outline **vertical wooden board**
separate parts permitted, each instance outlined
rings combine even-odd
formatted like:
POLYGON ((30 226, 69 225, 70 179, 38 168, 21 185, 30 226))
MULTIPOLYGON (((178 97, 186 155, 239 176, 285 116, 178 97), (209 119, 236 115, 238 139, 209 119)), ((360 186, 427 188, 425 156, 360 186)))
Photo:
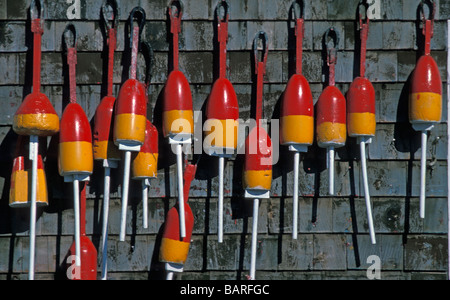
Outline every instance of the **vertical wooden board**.
MULTIPOLYGON (((258 270, 276 270, 277 266, 277 259, 278 245, 277 238, 272 236, 262 234, 257 236, 256 257, 256 278, 258 278, 258 270)), ((250 270, 251 256, 251 234, 246 235, 244 255, 243 270, 250 270)))
POLYGON ((3 85, 14 85, 19 84, 19 78, 18 67, 19 55, 15 53, 0 53, 0 64, 2 67, 3 71, 0 76, 0 84, 3 85))
POLYGON ((332 228, 334 233, 346 233, 353 232, 353 225, 354 217, 352 207, 352 200, 345 198, 341 198, 339 199, 332 199, 332 228))
POLYGON ((415 41, 415 36, 416 28, 412 22, 383 22, 383 37, 384 35, 383 44, 383 49, 410 49, 414 47, 415 41))
POLYGON ((206 254, 207 266, 207 270, 236 270, 239 266, 240 257, 241 249, 241 244, 242 238, 238 235, 224 235, 224 239, 223 243, 219 244, 216 236, 207 236, 207 249, 206 254))
POLYGON ((424 220, 423 218, 423 232, 426 233, 445 234, 448 230, 448 221, 447 214, 448 204, 446 198, 427 198, 425 208, 426 215, 424 220))
POLYGON ((181 49, 188 51, 201 51, 208 50, 212 51, 215 42, 214 35, 215 30, 213 24, 208 22, 200 21, 186 21, 182 23, 183 29, 180 35, 179 45, 181 49))
POLYGON ((127 236, 125 242, 120 242, 115 236, 111 236, 109 243, 115 244, 115 254, 112 258, 111 268, 110 271, 132 271, 130 272, 146 271, 149 269, 151 257, 148 250, 149 248, 153 248, 151 244, 149 244, 148 236, 137 235, 132 238, 129 236, 127 236))
POLYGON ((333 200, 330 198, 301 198, 299 208, 299 228, 300 232, 315 232, 333 232, 333 210, 332 212, 333 200))
MULTIPOLYGON (((447 196, 447 177, 440 175, 446 173, 447 163, 446 161, 440 161, 432 162, 432 165, 428 160, 427 165, 430 167, 427 167, 426 180, 426 197, 442 197, 447 196)), ((412 182, 412 196, 419 196, 420 192, 420 162, 416 163, 418 164, 414 164, 412 172, 412 178, 410 179, 412 182)))
POLYGON ((405 248, 405 271, 444 271, 447 267, 447 240, 445 237, 424 235, 420 236, 414 236, 409 236, 405 248))
MULTIPOLYGON (((280 235, 281 245, 278 245, 279 249, 278 257, 280 257, 278 263, 278 271, 283 271, 290 270, 294 271, 305 270, 311 270, 313 266, 313 253, 314 249, 313 234, 300 234, 297 240, 293 240, 290 235, 280 235)), ((271 259, 275 260, 275 256, 271 259)), ((280 244, 280 241, 277 242, 280 244)))
POLYGON ((10 267, 11 253, 12 247, 11 247, 14 240, 14 238, 9 236, 2 236, 0 239, 0 273, 5 273, 9 272, 10 267))
POLYGON ((0 86, 0 96, 2 100, 3 105, 2 106, 2 112, 0 115, 0 125, 12 125, 15 113, 21 104, 23 100, 23 95, 22 88, 15 86, 0 86))
POLYGON ((347 257, 348 269, 366 270, 376 262, 372 259, 378 259, 381 264, 381 269, 384 273, 385 270, 403 270, 403 254, 402 235, 377 235, 377 244, 375 245, 371 244, 370 237, 367 235, 357 235, 347 235, 347 257), (378 256, 376 257, 370 257, 372 256, 378 256))
POLYGON ((314 247, 313 262, 313 270, 346 270, 346 237, 343 235, 315 234, 313 238, 314 247))
POLYGON ((204 238, 200 236, 193 236, 190 243, 189 252, 186 262, 184 266, 184 271, 199 271, 203 269, 204 263, 204 257, 206 256, 204 244, 205 242, 204 238))

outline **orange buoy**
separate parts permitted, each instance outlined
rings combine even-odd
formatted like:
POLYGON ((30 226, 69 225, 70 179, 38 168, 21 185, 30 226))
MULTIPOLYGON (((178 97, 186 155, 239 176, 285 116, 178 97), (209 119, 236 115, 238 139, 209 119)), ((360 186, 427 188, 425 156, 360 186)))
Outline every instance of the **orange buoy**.
POLYGON ((92 139, 90 123, 82 107, 77 103, 69 103, 64 110, 61 120, 61 126, 59 150, 59 172, 61 176, 80 175, 91 175, 93 171, 93 160, 92 139))
POLYGON ((145 133, 147 117, 147 100, 148 102, 146 87, 143 83, 136 79, 137 69, 137 62, 140 45, 140 36, 145 25, 146 17, 145 10, 140 7, 135 7, 130 14, 129 22, 131 35, 130 43, 131 53, 131 60, 130 77, 121 87, 116 102, 114 126, 114 143, 119 146, 119 149, 125 151, 124 166, 124 171, 122 189, 122 206, 120 232, 119 237, 120 241, 125 241, 128 198, 131 157, 131 151, 135 152, 139 152, 145 141, 145 133))
MULTIPOLYGON (((10 207, 29 207, 31 203, 29 191, 29 187, 31 168, 31 162, 25 152, 27 140, 25 136, 19 136, 16 149, 16 154, 13 163, 13 167, 11 175, 9 202, 10 207)), ((44 206, 48 205, 48 199, 47 184, 42 157, 39 153, 38 157, 37 170, 37 183, 36 206, 44 206)))
POLYGON ((205 152, 210 155, 219 157, 219 168, 218 207, 218 242, 223 243, 223 200, 225 157, 230 157, 236 152, 238 141, 238 129, 239 107, 236 94, 233 86, 230 81, 226 78, 226 45, 228 37, 229 3, 224 0, 219 2, 216 8, 217 22, 217 32, 219 48, 219 77, 214 83, 207 102, 206 111, 206 115, 207 119, 204 124, 205 134, 204 146, 205 152), (221 17, 221 8, 223 8, 223 17, 221 17))
POLYGON ((439 69, 436 62, 431 55, 431 39, 434 33, 434 18, 436 7, 435 1, 430 1, 430 18, 426 19, 423 5, 424 1, 419 4, 419 10, 422 21, 423 28, 422 32, 425 39, 425 49, 424 54, 420 57, 412 74, 411 79, 411 86, 409 100, 409 119, 414 130, 421 132, 421 166, 420 197, 419 201, 420 205, 419 212, 420 218, 425 218, 426 163, 428 131, 432 130, 435 124, 441 122, 442 108, 442 82, 439 69))
POLYGON ((88 181, 93 171, 93 158, 92 133, 89 121, 82 107, 76 101, 76 66, 77 62, 76 39, 76 30, 74 24, 68 24, 64 32, 64 37, 67 49, 67 63, 69 67, 69 80, 70 102, 64 110, 61 120, 61 127, 59 143, 58 168, 61 176, 64 176, 64 181, 73 183, 73 192, 75 223, 76 268, 81 266, 80 216, 80 206, 79 181, 88 181))
POLYGON ((132 179, 140 180, 145 179, 156 178, 157 176, 158 164, 157 166, 158 158, 158 132, 155 126, 147 119, 146 125, 145 136, 145 140, 140 152, 134 157, 132 165, 132 179))
POLYGON ((346 99, 340 91, 335 85, 335 66, 337 59, 337 47, 339 43, 339 33, 332 27, 325 32, 325 39, 327 46, 327 53, 328 51, 327 62, 329 67, 329 84, 324 90, 318 99, 317 106, 316 132, 317 134, 316 139, 319 147, 323 148, 327 148, 328 163, 329 171, 329 191, 330 195, 334 195, 334 149, 345 146, 347 134, 346 123, 346 99), (328 48, 327 41, 331 33, 334 33, 334 47, 328 48))
POLYGON ((366 204, 369 232, 372 244, 376 244, 375 232, 374 229, 369 189, 366 162, 366 144, 371 143, 372 139, 375 135, 376 127, 375 102, 375 89, 369 80, 365 76, 365 67, 367 43, 369 28, 369 19, 367 15, 369 4, 365 1, 359 4, 358 9, 365 8, 365 13, 366 17, 364 22, 361 12, 359 15, 359 27, 361 44, 360 65, 360 72, 359 77, 355 78, 351 85, 347 94, 347 128, 349 136, 356 138, 360 146, 361 167, 363 176, 364 195, 366 204))
POLYGON ((195 176, 197 165, 188 164, 185 169, 184 176, 184 182, 183 191, 185 203, 184 204, 185 210, 184 210, 186 226, 186 235, 181 237, 179 213, 181 213, 178 205, 171 208, 168 213, 165 221, 159 256, 159 261, 164 262, 166 266, 167 275, 167 279, 173 279, 173 272, 182 272, 183 268, 188 256, 191 239, 194 223, 194 218, 188 202, 191 183, 195 176))
POLYGON ((268 38, 265 32, 261 31, 256 34, 253 43, 253 49, 255 62, 256 84, 256 112, 255 116, 256 126, 250 130, 245 142, 245 161, 243 173, 243 185, 245 192, 245 198, 253 200, 252 240, 251 245, 250 279, 254 281, 256 270, 256 256, 259 201, 263 198, 269 198, 272 180, 272 143, 270 137, 261 125, 263 113, 263 78, 266 71, 266 65, 268 53, 268 38), (260 40, 262 44, 262 56, 258 52, 260 40))
POLYGON ((173 39, 173 69, 168 76, 163 93, 163 131, 164 137, 168 138, 170 144, 174 144, 177 158, 177 174, 178 196, 178 203, 180 211, 180 228, 181 238, 185 237, 186 232, 184 216, 183 183, 182 164, 183 148, 183 144, 191 144, 194 130, 193 117, 193 109, 192 96, 188 80, 179 69, 179 49, 178 38, 181 31, 181 22, 183 10, 183 5, 181 1, 173 0, 169 3, 168 10, 171 25, 170 28, 173 39))
POLYGON ((296 50, 296 72, 289 80, 282 96, 280 119, 280 143, 289 147, 289 150, 294 152, 294 177, 293 200, 293 214, 292 235, 293 239, 297 239, 298 235, 298 209, 299 187, 298 181, 299 173, 300 152, 307 152, 308 146, 312 145, 314 140, 314 103, 309 83, 302 73, 302 57, 303 49, 302 45, 304 33, 304 18, 303 18, 304 4, 302 1, 303 7, 295 0, 291 7, 295 20, 296 50), (299 14, 296 12, 300 10, 299 14))
MULTIPOLYGON (((34 280, 35 240, 36 209, 38 193, 38 181, 42 181, 43 172, 39 172, 39 156, 38 152, 39 144, 38 136, 50 136, 56 134, 59 130, 59 118, 55 110, 49 100, 44 94, 40 92, 41 84, 41 52, 42 36, 44 32, 43 26, 44 20, 44 7, 40 0, 32 0, 30 5, 31 29, 33 36, 33 92, 27 96, 19 107, 14 116, 13 123, 13 129, 17 134, 30 136, 29 145, 29 158, 31 162, 30 183, 30 239, 29 272, 28 276, 29 280, 34 280)), ((15 181, 14 191, 18 188, 28 188, 28 185, 24 186, 19 181, 15 181)), ((42 182, 40 188, 44 188, 42 182)), ((16 176, 21 173, 15 173, 16 176)), ((15 198, 15 201, 20 199, 15 198)))

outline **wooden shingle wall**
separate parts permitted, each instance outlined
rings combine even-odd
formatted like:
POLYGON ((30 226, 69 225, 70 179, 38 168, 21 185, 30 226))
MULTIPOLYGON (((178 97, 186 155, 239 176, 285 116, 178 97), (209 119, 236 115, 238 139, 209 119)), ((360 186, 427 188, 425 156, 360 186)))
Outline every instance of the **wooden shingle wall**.
MULTIPOLYGON (((274 170, 271 198, 262 201, 260 209, 256 275, 258 279, 364 279, 371 261, 367 262, 368 256, 377 255, 381 258, 383 279, 445 279, 447 266, 447 104, 447 93, 444 87, 442 122, 431 131, 428 142, 426 219, 419 219, 420 151, 420 135, 414 131, 408 121, 408 100, 409 78, 418 58, 422 34, 418 28, 417 11, 420 0, 396 1, 378 1, 370 23, 366 74, 376 89, 377 134, 368 150, 368 175, 378 244, 371 245, 367 225, 358 147, 354 139, 348 139, 347 146, 337 151, 336 172, 336 196, 329 198, 325 151, 314 145, 302 156, 300 169, 299 240, 291 239, 293 178, 293 155, 282 146, 274 170)), ((17 137, 12 130, 13 116, 25 96, 31 92, 32 40, 28 8, 30 0, 0 0, 0 279, 27 279, 29 210, 8 208, 9 190, 13 156, 17 137)), ((248 273, 250 258, 251 206, 243 197, 241 180, 243 159, 242 155, 227 161, 225 173, 225 197, 224 244, 217 243, 217 159, 203 157, 192 185, 190 202, 195 218, 194 232, 185 272, 177 277, 184 279, 244 279, 248 273)), ((227 74, 237 93, 242 121, 249 119, 254 101, 251 41, 259 30, 264 30, 269 36, 269 52, 264 89, 264 117, 279 119, 281 96, 293 71, 294 35, 288 13, 292 0, 229 0, 230 10, 227 74)), ((78 1, 47 0, 43 40, 42 73, 43 92, 48 96, 60 116, 68 100, 68 82, 62 43, 62 33, 67 23, 73 22, 78 34, 77 97, 91 121, 106 90, 106 58, 105 36, 100 21, 101 0, 79 0, 79 18, 69 20, 72 5, 78 1)), ((157 260, 165 214, 177 199, 175 158, 166 142, 160 138, 159 177, 151 182, 148 230, 142 228, 142 209, 138 183, 132 183, 126 242, 119 242, 121 170, 113 170, 109 230, 109 273, 111 279, 134 279, 163 278, 163 266, 157 260)), ((355 59, 356 21, 356 11, 359 0, 305 0, 305 26, 303 73, 310 83, 315 102, 323 89, 325 74, 322 38, 326 29, 333 25, 341 35, 336 72, 337 86, 344 94, 358 73, 359 62, 355 59)), ((38 211, 36 279, 66 278, 62 267, 73 236, 73 209, 71 187, 57 174, 57 137, 49 139, 45 158, 50 206, 38 211)), ((180 45, 180 68, 190 81, 195 111, 203 110, 214 79, 216 66, 214 12, 218 0, 185 0, 180 45)), ((167 0, 119 0, 121 13, 114 73, 115 96, 126 77, 123 66, 128 62, 125 51, 127 18, 134 7, 140 5, 146 10, 147 18, 143 38, 151 43, 155 53, 155 62, 150 91, 148 117, 161 130, 161 92, 168 74, 170 32, 167 14, 167 0)), ((102 182, 103 169, 97 164, 88 189, 87 232, 98 249, 101 240, 102 182)), ((435 25, 431 48, 446 85, 446 19, 450 18, 450 0, 437 0, 435 25)), ((99 273, 102 254, 99 250, 99 273)))

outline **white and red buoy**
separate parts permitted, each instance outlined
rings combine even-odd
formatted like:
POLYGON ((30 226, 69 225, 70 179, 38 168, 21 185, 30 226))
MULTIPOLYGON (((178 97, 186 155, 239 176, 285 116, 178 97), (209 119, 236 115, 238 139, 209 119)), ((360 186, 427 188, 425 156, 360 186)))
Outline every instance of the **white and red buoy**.
POLYGON ((114 143, 118 145, 119 149, 125 152, 123 181, 122 188, 122 206, 119 241, 125 241, 128 198, 131 156, 131 152, 139 152, 145 141, 145 132, 147 117, 147 94, 145 85, 136 79, 137 66, 137 62, 139 47, 140 35, 144 27, 146 18, 145 11, 140 7, 135 7, 130 14, 131 40, 131 62, 130 77, 121 87, 116 101, 114 125, 114 143), (134 24, 134 19, 138 19, 138 23, 134 24))
MULTIPOLYGON (((13 129, 18 135, 29 136, 29 159, 31 162, 31 168, 30 193, 26 200, 18 194, 14 195, 11 205, 29 203, 30 207, 30 243, 29 276, 29 280, 34 280, 36 215, 37 197, 41 197, 39 202, 46 204, 47 200, 38 190, 38 184, 43 181, 43 167, 39 172, 39 137, 44 137, 51 136, 59 132, 59 118, 49 99, 40 91, 41 85, 41 52, 42 36, 44 32, 44 7, 42 2, 38 0, 32 0, 30 5, 31 25, 34 40, 33 49, 33 91, 24 100, 14 115, 13 124, 13 129)), ((23 189, 28 191, 28 183, 25 183, 23 176, 18 176, 14 182, 13 190, 18 191, 23 189)), ((13 175, 20 175, 20 168, 13 171, 13 175)), ((20 167, 19 161, 16 162, 14 167, 20 167)), ((44 188, 43 184, 40 184, 39 189, 44 188)))
POLYGON ((79 187, 80 181, 88 181, 93 171, 93 158, 92 133, 89 121, 82 107, 76 101, 76 66, 77 62, 76 41, 76 32, 74 24, 68 24, 64 32, 64 40, 67 47, 67 63, 69 67, 70 103, 65 107, 61 120, 61 127, 59 143, 58 164, 59 174, 64 177, 64 181, 73 183, 74 212, 75 218, 75 263, 76 267, 81 267, 82 262, 81 249, 82 248, 81 239, 80 202, 80 196, 79 187))
POLYGON ((293 239, 297 239, 298 235, 298 208, 299 186, 299 165, 301 152, 307 152, 309 146, 313 145, 314 135, 314 103, 309 83, 302 73, 302 45, 304 33, 304 20, 302 14, 304 7, 301 7, 297 1, 293 1, 292 8, 295 19, 296 49, 296 72, 289 80, 282 97, 282 101, 280 123, 280 143, 289 147, 289 150, 294 152, 294 178, 293 213, 293 222, 292 235, 293 239), (297 14, 297 7, 300 11, 300 15, 297 14))
POLYGON ((230 157, 235 153, 237 148, 239 108, 236 94, 233 86, 230 81, 226 78, 226 43, 228 39, 228 35, 229 5, 228 1, 222 0, 218 5, 216 9, 217 20, 218 26, 217 26, 219 49, 219 78, 215 81, 208 99, 206 110, 205 134, 206 136, 204 144, 205 152, 210 155, 219 157, 219 177, 218 200, 218 242, 223 243, 223 203, 224 193, 223 188, 225 158, 230 157), (221 18, 221 9, 225 10, 221 18))

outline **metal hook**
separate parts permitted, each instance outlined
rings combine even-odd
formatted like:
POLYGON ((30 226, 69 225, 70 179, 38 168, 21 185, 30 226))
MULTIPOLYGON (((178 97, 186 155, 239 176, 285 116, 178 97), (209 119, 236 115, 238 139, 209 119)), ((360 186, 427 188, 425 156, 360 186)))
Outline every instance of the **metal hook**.
POLYGON ((44 7, 41 1, 39 0, 32 0, 30 6, 30 13, 31 19, 35 20, 36 19, 41 19, 41 23, 44 18, 44 7))
POLYGON ((268 41, 268 37, 265 31, 259 31, 256 35, 253 42, 253 48, 255 61, 255 65, 257 66, 259 62, 258 59, 258 41, 261 40, 263 45, 263 52, 262 61, 265 65, 267 59, 268 51, 268 44, 267 46, 268 41))
POLYGON ((142 43, 142 47, 141 51, 144 56, 146 63, 147 70, 146 75, 146 79, 145 79, 147 89, 149 85, 150 85, 154 63, 154 54, 153 49, 150 43, 146 41, 142 43))
POLYGON ((330 27, 325 33, 324 38, 324 43, 327 53, 327 61, 328 65, 336 63, 338 46, 339 45, 340 37, 339 33, 334 27, 330 27), (329 45, 328 40, 331 38, 334 42, 334 46, 330 48, 328 45, 329 45), (334 39, 330 37, 330 33, 334 33, 334 39))
POLYGON ((120 9, 116 1, 117 0, 105 0, 103 4, 101 9, 102 11, 102 18, 108 31, 112 29, 113 28, 117 28, 119 23, 120 13, 120 9), (107 14, 110 10, 108 9, 108 5, 112 10, 112 25, 110 25, 107 14))
POLYGON ((304 14, 305 4, 303 0, 296 0, 292 3, 291 8, 293 13, 294 19, 302 19, 304 18, 304 14), (297 8, 300 13, 300 14, 298 17, 297 14, 297 8))
POLYGON ((172 0, 169 4, 168 8, 169 14, 172 19, 181 19, 183 14, 184 6, 182 2, 178 0, 172 0), (176 9, 175 13, 174 14, 172 10, 174 6, 176 9))
POLYGON ((219 2, 216 8, 216 13, 217 19, 219 23, 224 22, 228 22, 229 18, 230 5, 228 1, 227 0, 223 0, 219 2), (222 7, 224 10, 223 17, 221 17, 220 10, 222 7))
POLYGON ((428 4, 430 9, 430 13, 429 20, 434 21, 435 14, 436 8, 436 4, 434 0, 421 0, 421 2, 419 5, 420 14, 421 14, 423 22, 425 22, 425 19, 424 4, 428 4), (429 3, 426 3, 427 2, 429 3))
POLYGON ((137 6, 131 11, 129 19, 130 31, 130 37, 131 35, 130 42, 130 48, 133 48, 133 24, 135 19, 138 19, 139 27, 139 36, 141 35, 146 21, 146 15, 145 10, 141 7, 137 6), (140 21, 136 16, 136 15, 140 15, 140 21))
POLYGON ((375 2, 375 0, 371 1, 373 2, 369 4, 367 0, 360 0, 359 5, 358 3, 359 21, 360 26, 359 29, 362 29, 364 24, 369 24, 369 20, 368 13, 369 7, 373 5, 375 2), (365 20, 364 21, 362 15, 361 11, 361 7, 364 7, 365 20))
POLYGON ((77 40, 76 34, 76 30, 75 26, 71 23, 69 23, 66 27, 63 33, 64 40, 66 48, 67 49, 76 48, 76 38, 77 40))

